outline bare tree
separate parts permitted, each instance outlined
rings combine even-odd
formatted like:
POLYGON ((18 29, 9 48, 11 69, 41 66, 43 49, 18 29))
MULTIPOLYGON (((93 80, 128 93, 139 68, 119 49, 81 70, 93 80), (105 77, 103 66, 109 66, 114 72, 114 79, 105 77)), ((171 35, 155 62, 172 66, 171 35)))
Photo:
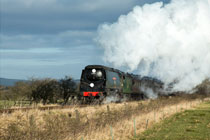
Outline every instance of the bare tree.
POLYGON ((75 92, 76 88, 76 84, 71 77, 67 76, 64 77, 66 78, 61 79, 59 83, 60 83, 60 91, 64 101, 64 103, 65 105, 68 101, 71 95, 72 96, 75 92))

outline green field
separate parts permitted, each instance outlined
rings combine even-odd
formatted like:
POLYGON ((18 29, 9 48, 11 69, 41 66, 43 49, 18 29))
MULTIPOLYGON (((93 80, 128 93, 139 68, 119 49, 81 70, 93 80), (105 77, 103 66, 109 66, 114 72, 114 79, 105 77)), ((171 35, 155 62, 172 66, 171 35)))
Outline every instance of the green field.
POLYGON ((210 140, 210 102, 205 102, 200 105, 196 108, 192 110, 187 110, 181 113, 178 113, 160 123, 155 125, 151 128, 147 130, 136 138, 135 140, 210 140))
POLYGON ((0 100, 0 109, 7 109, 13 107, 26 107, 30 106, 30 101, 16 101, 4 100, 0 100))

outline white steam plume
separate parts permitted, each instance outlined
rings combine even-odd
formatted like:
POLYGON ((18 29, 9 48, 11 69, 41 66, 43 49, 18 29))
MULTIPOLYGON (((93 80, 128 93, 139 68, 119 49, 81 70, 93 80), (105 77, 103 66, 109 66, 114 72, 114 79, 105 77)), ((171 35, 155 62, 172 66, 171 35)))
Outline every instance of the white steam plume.
POLYGON ((165 5, 161 2, 151 4, 147 4, 141 7, 137 5, 129 14, 120 16, 117 22, 112 24, 103 24, 98 29, 98 35, 96 41, 105 49, 105 55, 104 57, 106 61, 112 64, 116 67, 126 67, 130 71, 138 70, 139 74, 155 77, 166 83, 177 81, 173 88, 176 91, 183 90, 188 91, 200 83, 206 78, 210 78, 210 0, 172 0, 170 3, 165 5))
POLYGON ((155 92, 154 92, 152 88, 149 88, 145 86, 141 86, 140 89, 140 90, 144 92, 147 97, 151 99, 156 99, 158 96, 159 95, 155 92))

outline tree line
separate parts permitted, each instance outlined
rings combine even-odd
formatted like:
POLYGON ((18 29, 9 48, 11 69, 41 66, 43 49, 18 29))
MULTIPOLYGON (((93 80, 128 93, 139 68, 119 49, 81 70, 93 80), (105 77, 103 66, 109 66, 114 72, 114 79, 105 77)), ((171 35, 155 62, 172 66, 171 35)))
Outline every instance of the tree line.
POLYGON ((78 85, 71 77, 67 76, 62 79, 58 80, 49 78, 41 79, 37 79, 31 78, 33 79, 26 81, 28 82, 23 81, 17 82, 14 86, 8 87, 0 87, 0 100, 9 100, 16 101, 25 100, 29 100, 32 104, 33 102, 46 104, 53 103, 60 103, 65 104, 68 102, 69 98, 74 96, 77 94, 78 90, 78 85))

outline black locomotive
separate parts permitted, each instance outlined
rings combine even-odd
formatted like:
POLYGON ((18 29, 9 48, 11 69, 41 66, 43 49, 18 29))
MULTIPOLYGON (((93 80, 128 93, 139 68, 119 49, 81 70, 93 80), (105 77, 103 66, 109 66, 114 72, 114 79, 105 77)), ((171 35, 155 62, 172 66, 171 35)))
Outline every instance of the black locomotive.
POLYGON ((115 101, 129 100, 132 99, 138 100, 141 99, 148 98, 148 93, 146 93, 149 88, 150 92, 152 92, 158 95, 161 91, 162 88, 163 90, 163 84, 161 81, 154 78, 146 77, 141 77, 140 75, 136 75, 122 72, 122 71, 112 68, 100 65, 88 65, 83 69, 80 81, 80 97, 83 97, 83 99, 96 99, 100 101, 104 101, 111 97, 115 98, 115 101))

